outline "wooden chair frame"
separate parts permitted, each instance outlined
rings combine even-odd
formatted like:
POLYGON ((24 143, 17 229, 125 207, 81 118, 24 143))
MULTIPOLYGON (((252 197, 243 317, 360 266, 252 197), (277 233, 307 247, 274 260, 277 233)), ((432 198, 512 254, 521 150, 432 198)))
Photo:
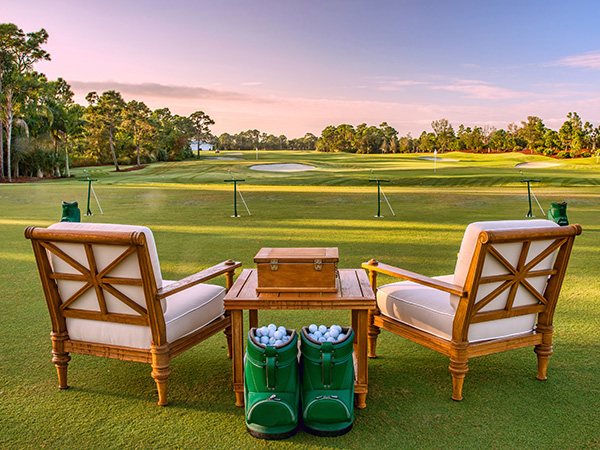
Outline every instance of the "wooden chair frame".
POLYGON ((148 363, 152 366, 152 376, 157 383, 159 405, 167 405, 166 382, 171 372, 169 367, 171 359, 223 329, 227 337, 229 358, 231 354, 231 322, 229 314, 225 314, 200 329, 173 342, 167 342, 165 321, 161 301, 179 292, 223 274, 227 276, 227 290, 232 286, 235 269, 240 267, 242 263, 229 260, 158 289, 149 253, 145 233, 137 232, 56 230, 32 227, 25 229, 25 237, 31 241, 52 325, 51 333, 53 361, 57 369, 60 389, 67 389, 67 366, 71 358, 68 353, 75 353, 148 363), (66 323, 67 317, 145 326, 150 328, 152 340, 149 350, 122 346, 101 344, 70 339, 66 323), (104 245, 127 246, 126 250, 101 271, 98 271, 93 248, 93 244, 104 245), (106 275, 133 252, 137 252, 141 278, 110 277, 106 275), (90 269, 86 268, 56 246, 53 242, 83 244, 90 269), (95 289, 100 311, 73 309, 69 306, 89 289, 95 289), (62 299, 56 280, 72 280, 87 283, 68 299, 62 299), (111 313, 107 310, 103 291, 107 292, 133 310, 136 314, 111 313), (141 286, 145 297, 145 308, 119 290, 120 285, 141 286), (77 270, 79 274, 58 273, 53 270, 50 258, 51 253, 77 270))
POLYGON ((582 228, 578 225, 554 227, 484 231, 480 233, 464 286, 457 286, 372 260, 361 265, 369 271, 370 281, 375 292, 377 284, 377 272, 413 282, 456 295, 460 298, 455 314, 451 340, 447 340, 384 315, 377 309, 369 311, 369 357, 376 358, 376 340, 382 328, 450 357, 449 369, 453 379, 453 400, 462 401, 462 389, 470 358, 533 345, 538 361, 537 379, 545 381, 549 357, 552 353, 553 318, 559 294, 564 278, 575 236, 581 234, 582 228), (469 328, 471 324, 530 314, 537 313, 537 323, 534 330, 514 336, 475 342, 468 342, 469 328), (514 267, 495 249, 497 244, 523 242, 518 264, 514 267), (489 253, 507 269, 508 275, 482 277, 484 261, 489 253), (538 304, 525 306, 513 306, 518 285, 522 286, 538 300, 538 304), (525 264, 527 252, 532 241, 552 240, 551 244, 529 263, 525 264), (482 308, 508 289, 509 293, 504 309, 482 312, 482 308), (538 292, 524 277, 533 275, 548 276, 545 292, 538 292), (493 282, 503 282, 498 288, 476 303, 477 292, 480 285, 493 282), (552 270, 534 271, 534 267, 555 251, 557 252, 552 270))

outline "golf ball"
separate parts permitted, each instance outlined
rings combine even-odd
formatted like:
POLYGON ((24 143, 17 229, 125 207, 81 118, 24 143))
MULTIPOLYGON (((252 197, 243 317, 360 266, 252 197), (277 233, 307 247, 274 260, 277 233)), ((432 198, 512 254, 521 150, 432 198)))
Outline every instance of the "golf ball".
POLYGON ((314 333, 318 329, 316 325, 317 324, 310 324, 308 328, 310 333, 314 333))
POLYGON ((318 331, 322 334, 326 333, 328 329, 325 325, 321 325, 318 327, 318 331))
POLYGON ((283 338, 284 334, 279 330, 278 330, 274 332, 274 336, 276 340, 281 340, 283 338))

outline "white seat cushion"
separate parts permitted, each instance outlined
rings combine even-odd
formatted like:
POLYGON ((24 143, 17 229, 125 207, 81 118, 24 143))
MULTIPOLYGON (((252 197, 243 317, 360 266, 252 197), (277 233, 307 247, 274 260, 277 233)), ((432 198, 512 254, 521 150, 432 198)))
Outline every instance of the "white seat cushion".
MULTIPOLYGON (((381 286, 377 291, 377 304, 382 314, 412 326, 421 330, 429 332, 437 336, 450 340, 452 333, 452 327, 455 311, 450 305, 449 294, 439 290, 429 288, 410 281, 404 281, 381 286)), ((453 275, 434 277, 442 281, 451 282, 453 275)))
MULTIPOLYGON (((225 295, 225 288, 209 284, 199 284, 166 298, 168 306, 165 317, 167 341, 171 343, 203 327, 223 315, 224 311, 223 299, 225 295)), ((151 345, 151 335, 149 327, 119 323, 67 318, 67 328, 70 338, 75 340, 144 349, 149 349, 151 345)), ((163 280, 163 284, 166 286, 174 281, 163 280)))
MULTIPOLYGON (((377 304, 382 314, 398 321, 447 340, 451 340, 455 310, 450 304, 449 298, 450 294, 412 282, 406 281, 381 286, 377 291, 377 304)), ((473 324, 469 328, 468 341, 474 342, 514 335, 532 330, 535 323, 536 315, 530 315, 473 324)), ((435 279, 452 283, 453 275, 434 277, 435 279)))

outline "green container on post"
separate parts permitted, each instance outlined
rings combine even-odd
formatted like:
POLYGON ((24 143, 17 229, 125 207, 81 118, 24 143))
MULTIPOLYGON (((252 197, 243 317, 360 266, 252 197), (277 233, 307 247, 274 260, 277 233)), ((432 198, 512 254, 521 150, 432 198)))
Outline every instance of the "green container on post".
POLYGON ((288 330, 291 339, 281 345, 277 346, 260 344, 255 337, 255 327, 249 331, 244 374, 244 386, 246 421, 247 429, 252 436, 262 439, 282 439, 292 436, 297 432, 299 420, 299 397, 300 387, 298 365, 298 356, 297 334, 295 330, 288 330))
POLYGON ((353 350, 354 332, 350 327, 342 328, 342 332, 346 335, 344 339, 336 342, 319 342, 309 337, 308 327, 302 327, 301 337, 302 408, 303 424, 305 430, 310 433, 321 436, 340 436, 351 430, 353 422, 354 386, 355 379, 353 359, 353 350))
POLYGON ((62 215, 61 222, 80 222, 80 211, 78 207, 78 203, 76 202, 69 203, 62 201, 62 211, 63 209, 62 215))
POLYGON ((569 223, 566 212, 567 206, 567 202, 558 203, 554 202, 551 202, 551 206, 548 212, 548 219, 553 221, 557 223, 558 225, 563 226, 569 225, 569 223))

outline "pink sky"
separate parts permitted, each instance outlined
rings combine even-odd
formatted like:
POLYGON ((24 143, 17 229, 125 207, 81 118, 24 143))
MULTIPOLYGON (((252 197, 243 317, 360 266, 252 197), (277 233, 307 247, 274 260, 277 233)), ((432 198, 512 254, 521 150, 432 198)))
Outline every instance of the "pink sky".
POLYGON ((319 135, 326 126, 344 123, 378 125, 385 120, 403 135, 431 131, 431 121, 446 117, 455 127, 493 125, 501 129, 530 115, 540 116, 548 127, 558 129, 570 111, 577 111, 584 120, 600 125, 600 80, 599 9, 592 0, 570 5, 557 1, 452 2, 427 0, 369 1, 353 0, 255 1, 227 0, 199 1, 53 1, 31 0, 23 2, 0 0, 0 22, 13 22, 26 32, 45 28, 51 36, 46 47, 53 60, 36 66, 52 80, 62 76, 71 84, 78 101, 85 105, 84 96, 91 91, 119 90, 126 100, 142 100, 152 109, 165 107, 182 116, 202 109, 214 119, 213 133, 235 133, 252 128, 293 139, 309 132, 319 135))

